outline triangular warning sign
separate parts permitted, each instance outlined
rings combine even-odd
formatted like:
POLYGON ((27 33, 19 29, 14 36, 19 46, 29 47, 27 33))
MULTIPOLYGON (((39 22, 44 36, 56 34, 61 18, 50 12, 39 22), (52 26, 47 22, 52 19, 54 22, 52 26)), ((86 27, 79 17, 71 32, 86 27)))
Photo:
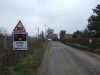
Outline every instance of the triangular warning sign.
POLYGON ((26 32, 26 31, 21 21, 20 20, 16 26, 13 31, 16 32, 26 32))

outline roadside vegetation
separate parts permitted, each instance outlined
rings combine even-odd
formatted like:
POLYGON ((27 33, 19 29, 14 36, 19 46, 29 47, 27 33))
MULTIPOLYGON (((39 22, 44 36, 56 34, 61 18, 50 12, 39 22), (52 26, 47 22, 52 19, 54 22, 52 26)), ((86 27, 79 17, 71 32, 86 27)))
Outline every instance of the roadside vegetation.
POLYGON ((69 39, 61 40, 61 42, 65 44, 80 50, 86 51, 98 54, 100 54, 100 39, 93 39, 93 43, 90 44, 89 41, 89 39, 85 39, 81 38, 83 39, 69 39))
POLYGON ((95 9, 93 9, 93 14, 89 17, 88 22, 88 24, 86 28, 82 31, 78 30, 72 34, 70 35, 72 36, 67 36, 67 39, 66 36, 66 31, 65 30, 61 30, 60 33, 60 41, 64 43, 73 47, 87 51, 90 51, 91 52, 100 54, 100 5, 97 5, 95 9))
POLYGON ((2 38, 0 41, 1 48, 0 50, 2 50, 0 54, 1 54, 0 57, 0 75, 35 75, 38 68, 41 63, 42 58, 45 51, 47 47, 48 43, 48 41, 43 38, 39 38, 29 37, 28 42, 28 50, 26 51, 19 51, 21 52, 17 51, 13 51, 12 48, 12 38, 11 36, 7 36, 7 41, 6 39, 7 43, 7 46, 6 47, 8 48, 4 49, 4 41, 2 38))

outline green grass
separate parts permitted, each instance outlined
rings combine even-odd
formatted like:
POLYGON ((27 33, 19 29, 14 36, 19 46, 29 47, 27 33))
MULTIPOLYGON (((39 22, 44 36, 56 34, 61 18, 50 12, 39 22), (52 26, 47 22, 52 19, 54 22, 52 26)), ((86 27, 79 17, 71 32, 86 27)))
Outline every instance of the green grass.
POLYGON ((43 55, 47 46, 47 42, 41 44, 37 47, 36 48, 36 49, 33 55, 30 55, 20 61, 16 64, 12 66, 8 66, 2 65, 0 67, 0 75, 2 74, 3 75, 29 75, 35 71, 39 66, 41 62, 43 55))
MULTIPOLYGON (((69 43, 69 44, 77 46, 83 48, 89 48, 87 46, 81 45, 77 43, 69 43)), ((68 44, 68 43, 67 42, 67 44, 68 44)))
POLYGON ((41 61, 42 58, 45 50, 46 46, 42 44, 43 45, 36 49, 36 50, 33 56, 30 57, 25 59, 25 60, 19 63, 13 67, 13 72, 14 70, 15 75, 27 75, 31 73, 32 73, 33 69, 34 70, 40 65, 41 61))
POLYGON ((64 42, 64 44, 71 46, 75 48, 83 50, 83 49, 87 50, 88 49, 89 51, 89 48, 85 46, 81 45, 77 43, 74 43, 64 42))
POLYGON ((11 75, 11 73, 7 66, 4 65, 0 65, 0 75, 9 75, 7 74, 11 75))
POLYGON ((65 41, 67 42, 61 42, 63 43, 77 49, 80 50, 86 51, 98 54, 100 54, 100 49, 92 49, 86 46, 81 45, 77 43, 72 43, 65 41))

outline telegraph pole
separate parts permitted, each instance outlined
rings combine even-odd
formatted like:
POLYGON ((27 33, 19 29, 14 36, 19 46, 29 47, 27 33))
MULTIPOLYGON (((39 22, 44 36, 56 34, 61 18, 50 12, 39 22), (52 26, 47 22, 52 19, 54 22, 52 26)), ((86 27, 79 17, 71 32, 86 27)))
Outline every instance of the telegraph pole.
POLYGON ((44 25, 45 29, 45 38, 46 36, 46 29, 47 25, 44 25))
POLYGON ((39 26, 38 28, 38 37, 39 35, 39 26))
POLYGON ((39 27, 38 27, 34 25, 32 25, 36 27, 37 33, 37 38, 39 34, 39 27))

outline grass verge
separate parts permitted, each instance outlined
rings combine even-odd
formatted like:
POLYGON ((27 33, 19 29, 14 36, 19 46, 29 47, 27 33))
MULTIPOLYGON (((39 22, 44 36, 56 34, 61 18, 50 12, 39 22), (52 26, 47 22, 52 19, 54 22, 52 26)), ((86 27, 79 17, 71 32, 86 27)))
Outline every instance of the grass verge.
POLYGON ((100 50, 98 50, 90 49, 90 48, 76 43, 77 44, 73 43, 67 42, 61 42, 69 46, 76 48, 76 49, 86 51, 98 54, 100 54, 100 50))
POLYGON ((33 75, 33 72, 34 74, 37 68, 38 68, 40 64, 44 53, 46 48, 47 48, 47 42, 44 42, 46 43, 41 43, 43 44, 39 45, 39 47, 37 47, 33 55, 30 55, 25 58, 17 63, 16 65, 10 66, 1 65, 0 68, 0 75, 33 75))

